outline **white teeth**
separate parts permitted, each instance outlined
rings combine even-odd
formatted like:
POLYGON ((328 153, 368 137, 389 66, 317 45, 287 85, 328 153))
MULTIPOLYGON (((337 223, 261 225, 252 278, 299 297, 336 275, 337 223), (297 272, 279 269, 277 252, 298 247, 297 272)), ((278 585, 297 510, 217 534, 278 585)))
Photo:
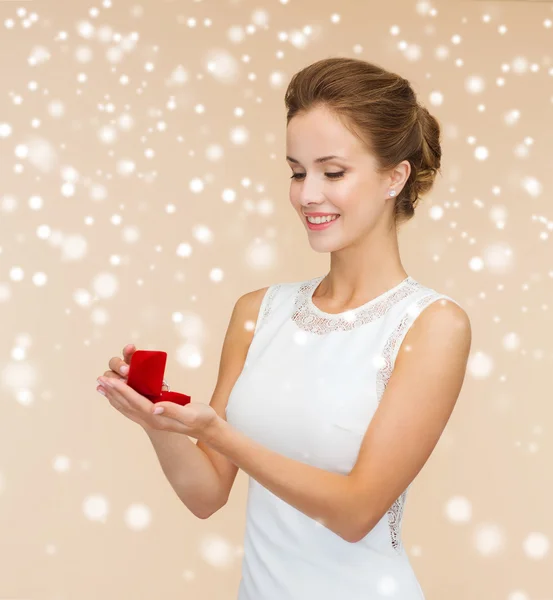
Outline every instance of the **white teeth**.
POLYGON ((337 219, 339 215, 333 215, 335 216, 317 217, 307 217, 307 220, 311 223, 318 224, 328 222, 337 219))

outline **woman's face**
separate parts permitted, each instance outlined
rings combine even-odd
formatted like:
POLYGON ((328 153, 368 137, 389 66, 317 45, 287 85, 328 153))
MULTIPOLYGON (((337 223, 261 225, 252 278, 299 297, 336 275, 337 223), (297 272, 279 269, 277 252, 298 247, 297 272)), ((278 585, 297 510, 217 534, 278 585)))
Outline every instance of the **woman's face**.
MULTIPOLYGON (((287 161, 293 172, 290 188, 290 201, 302 220, 308 233, 310 243, 315 250, 325 252, 339 249, 363 237, 378 225, 389 228, 389 221, 393 216, 393 199, 388 195, 393 183, 391 176, 383 176, 377 173, 375 159, 366 149, 358 138, 354 135, 331 113, 323 107, 317 107, 305 113, 298 114, 292 118, 287 127, 286 144, 287 161), (333 223, 322 229, 310 229, 305 214, 313 212, 336 214, 340 215, 333 223), (333 155, 337 157, 320 162, 316 159, 333 155)), ((395 187, 397 194, 401 189, 395 187)))

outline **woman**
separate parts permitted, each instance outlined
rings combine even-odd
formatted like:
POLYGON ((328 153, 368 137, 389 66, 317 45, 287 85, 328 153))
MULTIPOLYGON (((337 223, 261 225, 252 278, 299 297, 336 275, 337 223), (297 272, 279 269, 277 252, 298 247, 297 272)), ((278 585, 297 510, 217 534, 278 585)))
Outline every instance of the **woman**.
POLYGON ((119 368, 130 361, 132 346, 122 359, 114 357, 101 381, 111 385, 104 390, 112 405, 144 427, 154 445, 164 471, 182 501, 201 519, 209 516, 226 504, 238 467, 250 475, 245 541, 239 600, 374 600, 382 598, 417 600, 425 598, 401 542, 401 521, 408 488, 431 454, 453 410, 463 382, 471 343, 470 320, 455 300, 417 282, 403 268, 398 249, 397 228, 412 217, 420 195, 429 192, 440 166, 439 124, 418 102, 408 80, 369 63, 351 58, 332 58, 318 61, 294 75, 287 90, 287 160, 293 172, 289 198, 316 252, 330 252, 330 270, 326 275, 300 282, 278 283, 242 296, 236 303, 224 342, 217 384, 210 405, 195 402, 183 407, 165 401, 154 406, 120 380, 119 368), (243 327, 248 321, 256 323, 253 332, 243 327))

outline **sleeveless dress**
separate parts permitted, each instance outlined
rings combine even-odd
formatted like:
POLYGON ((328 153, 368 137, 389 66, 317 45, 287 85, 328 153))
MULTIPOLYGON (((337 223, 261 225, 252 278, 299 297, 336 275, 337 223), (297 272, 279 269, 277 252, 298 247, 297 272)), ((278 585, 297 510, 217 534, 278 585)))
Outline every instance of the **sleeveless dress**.
MULTIPOLYGON (((355 464, 363 437, 390 378, 399 348, 408 330, 423 309, 439 299, 455 300, 419 283, 409 276, 399 284, 360 307, 338 314, 324 313, 312 303, 312 293, 325 276, 320 276, 306 281, 272 284, 265 293, 243 369, 229 396, 226 413, 229 424, 271 450, 298 461, 336 473, 348 474, 355 464)), ((424 595, 402 544, 401 521, 409 485, 370 532, 357 543, 348 542, 315 520, 294 508, 250 477, 248 487, 247 516, 238 600, 424 600, 424 595)))

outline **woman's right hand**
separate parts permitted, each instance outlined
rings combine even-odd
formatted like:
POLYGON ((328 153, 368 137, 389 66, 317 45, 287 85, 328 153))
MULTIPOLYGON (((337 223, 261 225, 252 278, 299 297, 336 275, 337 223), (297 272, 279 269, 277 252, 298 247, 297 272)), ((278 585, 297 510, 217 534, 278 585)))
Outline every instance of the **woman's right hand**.
MULTIPOLYGON (((151 412, 152 402, 146 398, 142 401, 140 397, 137 401, 114 404, 108 397, 110 404, 126 417, 137 423, 146 429, 152 429, 157 428, 151 412)), ((133 344, 128 344, 123 349, 123 358, 115 356, 110 359, 108 365, 111 369, 103 373, 103 376, 107 378, 115 378, 127 382, 130 362, 136 348, 133 344)), ((168 386, 163 385, 161 390, 166 391, 168 386)))

